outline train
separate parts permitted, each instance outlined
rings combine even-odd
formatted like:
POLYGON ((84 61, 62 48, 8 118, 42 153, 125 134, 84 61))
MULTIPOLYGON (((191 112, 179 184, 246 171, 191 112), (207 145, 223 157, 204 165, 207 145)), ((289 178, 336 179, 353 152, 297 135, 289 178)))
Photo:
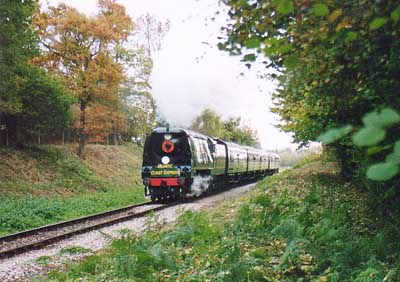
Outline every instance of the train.
POLYGON ((219 189, 231 184, 237 184, 255 181, 259 179, 279 172, 279 155, 251 147, 224 141, 218 138, 210 137, 188 129, 160 127, 153 130, 146 139, 143 152, 143 161, 141 174, 144 186, 145 196, 150 196, 153 202, 169 199, 184 198, 219 189))

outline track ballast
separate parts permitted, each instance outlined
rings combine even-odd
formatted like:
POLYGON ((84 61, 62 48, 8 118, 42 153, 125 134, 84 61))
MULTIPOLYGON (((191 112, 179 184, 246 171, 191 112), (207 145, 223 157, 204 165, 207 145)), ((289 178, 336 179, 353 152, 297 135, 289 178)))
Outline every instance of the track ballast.
POLYGON ((176 202, 164 204, 149 202, 117 209, 88 216, 81 217, 76 219, 61 222, 1 237, 0 238, 0 259, 10 258, 16 255, 28 252, 32 250, 39 249, 58 241, 83 233, 103 227, 111 225, 134 218, 142 217, 152 212, 158 211, 178 204, 180 204, 176 202))

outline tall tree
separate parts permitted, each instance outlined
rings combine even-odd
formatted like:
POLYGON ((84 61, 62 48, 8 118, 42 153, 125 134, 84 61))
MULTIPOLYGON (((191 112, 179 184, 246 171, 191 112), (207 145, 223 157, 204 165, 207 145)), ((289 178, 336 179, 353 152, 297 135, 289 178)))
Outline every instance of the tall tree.
POLYGON ((0 3, 0 88, 0 112, 7 113, 19 113, 22 109, 22 105, 19 99, 18 94, 19 87, 17 69, 20 65, 25 63, 29 57, 37 51, 35 43, 35 37, 30 25, 33 12, 37 9, 37 0, 26 1, 2 0, 0 3))
POLYGON ((53 7, 36 15, 34 21, 43 51, 41 56, 34 59, 33 63, 42 66, 62 79, 70 91, 78 99, 79 119, 77 126, 79 141, 78 155, 83 155, 84 147, 90 134, 96 135, 96 128, 104 130, 103 126, 110 127, 107 123, 102 126, 92 126, 93 131, 89 132, 87 126, 87 109, 95 105, 102 105, 96 109, 115 109, 119 102, 118 87, 124 76, 122 66, 116 60, 114 54, 116 46, 120 45, 129 36, 132 26, 132 21, 125 11, 124 7, 111 0, 99 0, 99 13, 93 17, 89 17, 73 8, 63 4, 53 7))
POLYGON ((65 89, 60 83, 36 67, 28 65, 27 61, 33 56, 38 54, 37 39, 33 31, 31 24, 33 13, 38 10, 37 1, 10 1, 2 0, 0 4, 0 119, 2 126, 0 130, 0 143, 10 145, 28 142, 26 136, 65 126, 71 121, 70 105, 71 101, 67 96, 65 89))
POLYGON ((126 136, 125 134, 126 139, 131 139, 139 144, 143 143, 145 137, 156 124, 156 104, 152 94, 152 90, 150 82, 150 77, 153 67, 153 60, 152 55, 161 49, 162 42, 169 29, 169 21, 164 23, 159 21, 151 15, 147 14, 137 19, 133 33, 134 34, 124 46, 119 46, 117 52, 119 61, 124 65, 125 69, 129 76, 120 86, 120 94, 124 103, 124 110, 127 120, 128 128, 126 136))

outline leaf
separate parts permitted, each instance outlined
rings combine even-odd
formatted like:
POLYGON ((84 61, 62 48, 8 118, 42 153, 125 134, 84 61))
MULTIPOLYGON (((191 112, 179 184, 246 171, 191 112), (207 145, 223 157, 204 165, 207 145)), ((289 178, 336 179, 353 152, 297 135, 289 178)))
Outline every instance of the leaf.
POLYGON ((247 0, 239 0, 238 2, 239 6, 244 7, 247 5, 247 0))
POLYGON ((337 9, 333 11, 328 17, 328 21, 331 23, 336 21, 341 15, 342 14, 342 10, 341 9, 337 9))
POLYGON ((280 13, 285 15, 291 13, 293 10, 293 2, 290 0, 279 0, 277 6, 277 11, 280 13))
POLYGON ((384 25, 388 22, 388 18, 384 17, 378 17, 376 18, 369 24, 369 28, 372 30, 376 30, 383 26, 384 25))
POLYGON ((346 33, 345 38, 345 42, 350 42, 356 39, 357 37, 357 33, 352 31, 350 31, 346 33))
POLYGON ((394 147, 394 153, 399 154, 400 156, 400 140, 399 140, 395 142, 394 147))
POLYGON ((369 167, 367 171, 367 177, 372 180, 379 181, 385 181, 390 179, 396 175, 398 173, 399 169, 398 165, 397 165, 393 163, 378 163, 369 167))
POLYGON ((400 20, 400 7, 399 5, 396 9, 391 12, 391 19, 396 22, 400 20))
POLYGON ((392 146, 389 145, 385 145, 387 146, 375 146, 368 148, 367 153, 368 155, 372 155, 383 151, 386 150, 392 146))
POLYGON ((297 66, 298 62, 299 62, 299 58, 298 55, 293 55, 291 56, 290 56, 284 60, 284 66, 289 69, 291 69, 297 66))
POLYGON ((353 142, 358 146, 370 146, 378 144, 381 141, 385 138, 386 132, 385 130, 379 127, 369 126, 363 128, 357 132, 353 135, 353 142))
POLYGON ((248 61, 253 62, 257 59, 256 58, 255 54, 247 54, 243 57, 242 61, 246 62, 248 61))
POLYGON ((317 136, 317 140, 325 144, 328 144, 340 139, 350 133, 352 129, 352 127, 351 125, 347 125, 345 126, 340 128, 336 128, 330 129, 325 132, 318 137, 317 136))
POLYGON ((400 164, 400 154, 392 153, 388 155, 387 155, 385 159, 385 161, 389 163, 400 164))
POLYGON ((389 162, 397 164, 400 164, 400 140, 394 143, 394 149, 392 153, 386 156, 385 162, 389 162))
POLYGON ((244 43, 245 47, 248 48, 256 48, 260 47, 260 40, 257 38, 251 38, 247 40, 244 43))
POLYGON ((362 120, 365 126, 385 127, 389 127, 394 125, 400 122, 400 115, 394 110, 390 108, 386 108, 381 111, 382 112, 376 112, 378 111, 371 112, 365 115, 362 120))
POLYGON ((316 16, 325 16, 329 14, 329 10, 327 6, 326 5, 321 3, 318 3, 313 6, 313 11, 316 16))

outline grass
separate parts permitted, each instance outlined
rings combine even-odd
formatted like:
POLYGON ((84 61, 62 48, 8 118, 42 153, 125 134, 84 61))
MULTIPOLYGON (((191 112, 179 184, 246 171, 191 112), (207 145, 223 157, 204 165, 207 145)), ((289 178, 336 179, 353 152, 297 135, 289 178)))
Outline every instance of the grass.
POLYGON ((73 152, 72 148, 55 146, 32 147, 19 150, 0 148, 0 236, 56 222, 137 203, 144 201, 143 190, 140 179, 140 150, 132 145, 125 146, 88 146, 85 160, 77 157, 73 152))
POLYGON ((36 259, 36 263, 43 266, 47 266, 52 260, 53 258, 50 256, 41 256, 36 259))
POLYGON ((60 253, 62 255, 73 255, 82 254, 90 252, 90 249, 85 248, 80 246, 69 246, 71 247, 66 247, 61 250, 60 253))
POLYGON ((400 281, 400 241, 397 222, 385 222, 378 219, 368 206, 366 194, 338 176, 336 167, 331 163, 322 163, 315 160, 297 168, 266 179, 260 182, 256 190, 243 197, 226 203, 210 211, 196 212, 185 212, 173 227, 163 228, 155 223, 144 236, 127 235, 120 239, 114 241, 108 250, 93 255, 81 263, 68 265, 67 270, 53 271, 46 279, 50 281, 236 281, 349 281, 365 282, 386 281, 400 281))

